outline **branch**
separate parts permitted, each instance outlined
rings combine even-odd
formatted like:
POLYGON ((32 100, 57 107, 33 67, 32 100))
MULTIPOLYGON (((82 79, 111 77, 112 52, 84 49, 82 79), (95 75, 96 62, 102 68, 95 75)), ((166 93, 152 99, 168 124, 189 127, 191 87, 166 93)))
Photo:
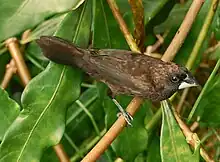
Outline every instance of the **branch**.
POLYGON ((3 79, 1 83, 1 87, 4 89, 6 89, 12 77, 17 71, 17 69, 15 63, 13 59, 11 59, 9 64, 6 65, 6 69, 3 79))
POLYGON ((181 25, 173 39, 171 43, 165 52, 162 58, 163 61, 169 61, 173 60, 173 59, 178 51, 182 45, 192 26, 193 22, 194 22, 197 15, 204 2, 204 0, 194 0, 191 5, 181 25))
POLYGON ((60 162, 70 162, 70 160, 68 156, 64 150, 63 146, 61 145, 63 144, 58 144, 54 146, 53 147, 53 148, 55 152, 58 157, 60 162))
POLYGON ((14 61, 17 68, 18 73, 24 86, 26 86, 31 79, 31 77, 28 69, 21 52, 19 47, 18 44, 17 38, 10 38, 4 43, 6 43, 6 47, 8 48, 11 55, 14 61))
POLYGON ((121 15, 117 5, 115 1, 113 0, 107 0, 108 3, 110 8, 111 9, 114 16, 118 23, 122 33, 123 33, 124 36, 131 50, 135 52, 139 52, 140 54, 140 50, 137 45, 133 37, 129 31, 127 26, 124 20, 121 15))
POLYGON ((138 46, 141 50, 143 53, 144 47, 145 34, 144 21, 144 9, 143 5, 142 0, 129 0, 129 1, 133 15, 134 22, 135 26, 134 33, 135 40, 138 46))
POLYGON ((158 34, 158 35, 155 36, 159 39, 155 42, 157 43, 152 44, 154 45, 147 46, 146 50, 146 54, 148 55, 152 55, 150 54, 155 51, 164 43, 164 39, 165 39, 169 32, 169 30, 166 30, 162 36, 158 34))

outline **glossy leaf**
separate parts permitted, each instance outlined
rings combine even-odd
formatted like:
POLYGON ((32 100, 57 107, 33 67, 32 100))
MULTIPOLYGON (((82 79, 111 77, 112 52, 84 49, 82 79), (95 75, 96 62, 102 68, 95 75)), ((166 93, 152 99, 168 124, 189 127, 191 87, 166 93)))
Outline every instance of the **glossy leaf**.
MULTIPOLYGON (((74 103, 68 108, 67 115, 67 124, 65 132, 78 147, 79 145, 81 149, 82 147, 82 152, 85 152, 84 151, 87 146, 92 140, 91 135, 93 136, 97 136, 93 126, 88 116, 78 104, 74 103), (86 143, 85 140, 89 140, 86 143), (81 146, 84 144, 84 147, 81 146)), ((92 115, 98 125, 101 131, 104 127, 104 110, 101 103, 97 98, 97 89, 95 88, 89 88, 83 92, 78 100, 83 104, 92 115)), ((64 136, 61 141, 65 148, 65 150, 70 157, 71 157, 71 155, 75 156, 77 154, 75 150, 66 138, 66 136, 64 136)), ((44 161, 51 161, 54 154, 53 151, 48 151, 43 155, 44 161), (47 159, 51 157, 51 160, 47 159)))
POLYGON ((20 106, 13 100, 8 96, 7 92, 0 88, 0 120, 0 140, 1 142, 6 131, 18 115, 20 111, 20 106))
POLYGON ((78 0, 74 1, 70 0, 60 0, 56 1, 52 0, 44 1, 44 2, 32 0, 3 0, 1 1, 0 10, 1 19, 0 28, 0 41, 2 41, 10 37, 18 34, 23 31, 27 29, 32 28, 45 19, 55 14, 60 13, 66 12, 72 9, 77 7, 81 4, 82 4, 84 0, 78 0))
POLYGON ((51 63, 43 73, 34 78, 26 88, 23 94, 22 99, 23 110, 13 124, 9 129, 3 142, 1 146, 1 152, 0 161, 38 161, 41 156, 43 149, 54 144, 58 143, 62 135, 64 130, 65 116, 65 111, 68 105, 73 102, 74 98, 78 97, 80 85, 76 83, 80 81, 80 76, 76 73, 75 75, 72 70, 62 66, 55 65, 51 63), (67 95, 65 91, 70 91, 68 90, 72 91, 72 95, 67 95), (76 82, 74 86, 71 86, 72 82, 75 79, 76 82), (72 75, 72 78, 68 77, 72 75), (50 81, 53 80, 53 83, 50 81), (78 88, 78 92, 76 91, 78 88))
MULTIPOLYGON (((134 119, 132 122, 133 126, 134 127, 126 127, 122 132, 115 140, 112 145, 113 149, 116 153, 118 156, 127 161, 133 161, 137 155, 145 150, 147 146, 148 140, 148 134, 146 129, 145 128, 144 123, 145 115, 148 108, 149 110, 150 104, 146 102, 146 103, 142 104, 139 111, 135 114, 134 119)), ((116 106, 109 97, 106 97, 104 101, 104 106, 106 114, 106 123, 108 128, 114 123, 117 118, 118 109, 116 106)), ((117 100, 124 109, 131 100, 131 97, 124 96, 120 96, 116 98, 118 99, 117 100)))
MULTIPOLYGON (((9 129, 1 145, 0 150, 1 154, 0 157, 0 161, 40 161, 43 151, 50 146, 57 144, 60 140, 64 132, 65 124, 65 117, 66 111, 70 104, 78 98, 80 93, 81 73, 78 69, 73 70, 73 68, 61 65, 50 63, 44 72, 41 73, 30 82, 25 89, 22 96, 22 100, 23 110, 9 129)), ((91 10, 91 4, 88 0, 84 5, 75 11, 68 14, 72 16, 66 16, 66 18, 62 25, 69 24, 67 22, 72 20, 71 17, 83 15, 90 19, 82 19, 86 21, 88 29, 84 28, 85 34, 88 34, 90 30, 91 18, 90 14, 91 10)), ((67 39, 71 39, 69 36, 72 31, 61 31, 65 28, 60 28, 56 35, 67 39)), ((83 32, 79 33, 77 29, 73 36, 75 43, 81 42, 83 32)), ((79 22, 77 28, 86 23, 79 22)), ((89 35, 87 35, 87 39, 89 39, 89 35)))
POLYGON ((165 162, 169 161, 170 162, 187 162, 191 161, 195 162, 199 162, 199 158, 198 157, 193 155, 189 146, 186 141, 185 137, 182 132, 172 113, 171 108, 166 100, 162 102, 162 111, 163 109, 162 116, 162 123, 161 132, 160 149, 162 161, 165 162))
MULTIPOLYGON (((143 2, 145 13, 145 24, 147 27, 148 30, 150 26, 151 27, 155 27, 153 26, 160 24, 167 19, 167 17, 169 14, 175 3, 176 3, 175 0, 143 0, 143 2)), ((145 31, 148 32, 148 31, 149 30, 145 31)))

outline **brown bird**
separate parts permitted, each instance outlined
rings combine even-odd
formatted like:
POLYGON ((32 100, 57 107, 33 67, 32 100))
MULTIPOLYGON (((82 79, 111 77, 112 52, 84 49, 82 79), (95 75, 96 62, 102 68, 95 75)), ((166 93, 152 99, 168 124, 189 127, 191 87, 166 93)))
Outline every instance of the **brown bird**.
POLYGON ((198 85, 195 79, 189 71, 184 67, 171 62, 165 62, 159 59, 154 58, 143 54, 136 53, 131 51, 114 49, 83 49, 76 46, 70 42, 57 37, 49 36, 42 36, 37 42, 42 49, 45 56, 56 63, 68 65, 82 69, 91 76, 102 82, 106 83, 111 90, 114 95, 120 94, 124 94, 128 95, 137 96, 154 101, 159 101, 167 99, 179 89, 181 89, 198 85))

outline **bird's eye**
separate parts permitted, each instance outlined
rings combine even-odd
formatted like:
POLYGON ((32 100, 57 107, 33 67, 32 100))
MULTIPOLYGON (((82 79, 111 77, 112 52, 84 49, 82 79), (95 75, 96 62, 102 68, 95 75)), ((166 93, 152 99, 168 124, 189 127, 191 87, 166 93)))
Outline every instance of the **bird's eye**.
POLYGON ((178 82, 179 82, 179 78, 178 78, 175 76, 174 75, 171 79, 171 81, 175 83, 178 82))

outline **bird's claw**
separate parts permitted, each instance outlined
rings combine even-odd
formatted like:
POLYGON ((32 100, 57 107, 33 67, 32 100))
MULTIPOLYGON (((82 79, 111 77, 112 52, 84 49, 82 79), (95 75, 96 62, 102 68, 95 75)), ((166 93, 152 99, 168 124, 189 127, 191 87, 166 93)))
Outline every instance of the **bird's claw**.
POLYGON ((132 124, 133 118, 128 112, 124 111, 125 112, 119 112, 117 115, 117 117, 121 116, 122 114, 124 118, 128 125, 132 127, 133 125, 132 124))
POLYGON ((120 114, 119 112, 117 116, 123 115, 123 116, 125 120, 129 126, 132 126, 132 123, 131 123, 133 119, 133 118, 129 113, 125 111, 122 107, 117 101, 117 100, 113 98, 112 100, 118 108, 120 110, 120 114))

